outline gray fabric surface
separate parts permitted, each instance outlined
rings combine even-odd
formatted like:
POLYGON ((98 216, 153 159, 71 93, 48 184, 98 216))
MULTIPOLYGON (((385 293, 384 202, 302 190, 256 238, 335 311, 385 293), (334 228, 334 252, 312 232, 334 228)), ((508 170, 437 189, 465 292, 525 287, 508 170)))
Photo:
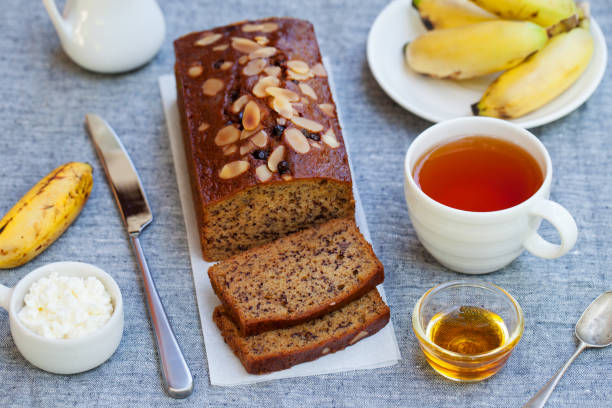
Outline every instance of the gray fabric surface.
MULTIPOLYGON (((65 56, 41 3, 4 0, 0 20, 0 214, 9 209, 38 179, 63 162, 74 160, 91 162, 95 168, 93 193, 81 216, 57 242, 31 263, 17 269, 0 272, 2 284, 13 285, 31 269, 52 261, 75 260, 96 264, 114 275, 124 294, 126 324, 123 340, 115 355, 105 364, 90 372, 71 376, 57 376, 35 369, 21 357, 10 337, 7 314, 0 310, 0 407, 111 406, 228 406, 519 407, 549 378, 574 350, 573 328, 583 309, 600 293, 610 288, 612 253, 608 243, 612 237, 612 158, 609 142, 611 91, 609 70, 598 90, 586 104, 565 118, 534 130, 550 151, 555 172, 551 196, 571 211, 580 227, 577 247, 561 260, 547 261, 525 254, 504 270, 473 279, 491 281, 509 290, 525 308, 526 333, 503 371, 489 380, 474 384, 455 384, 435 374, 426 364, 411 329, 410 311, 419 296, 436 283, 465 277, 444 269, 427 254, 414 235, 403 198, 402 173, 403 156, 413 138, 430 125, 395 105, 376 84, 366 64, 365 45, 368 29, 386 1, 357 2, 343 1, 166 1, 161 4, 169 30, 161 52, 147 67, 125 75, 109 76, 93 74, 80 69, 65 56), (353 165, 376 251, 386 267, 385 286, 403 359, 398 366, 383 369, 277 381, 259 385, 228 388, 209 386, 206 358, 195 301, 183 221, 156 77, 172 71, 173 61, 172 39, 185 33, 243 19, 271 15, 304 17, 314 23, 323 53, 332 58, 338 103, 342 106, 346 134, 351 141, 353 165), (112 124, 121 137, 142 177, 156 219, 142 236, 142 243, 169 317, 195 378, 195 393, 185 401, 174 401, 162 393, 158 364, 135 261, 99 163, 82 126, 85 112, 98 112, 112 124)), ((611 350, 587 350, 570 369, 550 399, 550 407, 600 407, 612 405, 611 350)), ((593 0, 592 12, 606 33, 612 31, 612 12, 604 0, 593 0)), ((545 234, 554 239, 553 231, 544 227, 545 234)))

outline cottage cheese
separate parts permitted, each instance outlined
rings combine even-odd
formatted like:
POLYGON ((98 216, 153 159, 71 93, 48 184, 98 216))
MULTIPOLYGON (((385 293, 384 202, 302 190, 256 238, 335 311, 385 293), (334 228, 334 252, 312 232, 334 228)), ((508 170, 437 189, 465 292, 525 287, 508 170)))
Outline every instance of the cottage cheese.
POLYGON ((100 280, 95 277, 80 278, 72 276, 64 276, 54 272, 47 277, 41 278, 32 285, 24 298, 24 306, 18 315, 23 324, 34 332, 44 337, 54 339, 69 339, 81 337, 93 332, 105 325, 112 315, 113 305, 109 294, 100 280))

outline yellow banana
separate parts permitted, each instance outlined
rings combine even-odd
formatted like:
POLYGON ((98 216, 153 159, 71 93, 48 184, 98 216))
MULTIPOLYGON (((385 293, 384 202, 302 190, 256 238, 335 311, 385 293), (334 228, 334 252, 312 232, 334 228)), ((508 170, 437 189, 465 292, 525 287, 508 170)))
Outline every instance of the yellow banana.
POLYGON ((593 53, 593 39, 588 28, 578 27, 566 33, 560 34, 552 38, 546 47, 518 66, 504 73, 488 87, 481 100, 471 107, 475 115, 489 116, 507 119, 520 117, 544 105, 562 93, 576 81, 588 66, 593 53))
POLYGON ((486 10, 504 19, 521 20, 525 20, 530 21, 545 27, 555 24, 561 20, 578 12, 574 0, 471 0, 476 4, 486 10))
POLYGON ((84 205, 91 191, 93 182, 92 167, 87 163, 71 162, 58 167, 41 180, 18 201, 0 221, 0 269, 13 268, 28 262, 43 251, 56 240, 77 217, 84 205))
POLYGON ((523 61, 526 57, 544 47, 548 39, 547 31, 535 23, 497 20, 472 24, 467 26, 430 31, 420 36, 405 47, 405 57, 408 64, 414 71, 438 78, 465 79, 484 75, 511 68, 523 61))
POLYGON ((484 10, 467 0, 412 0, 413 7, 418 10, 421 19, 427 30, 459 27, 480 22, 499 19, 496 16, 484 10))

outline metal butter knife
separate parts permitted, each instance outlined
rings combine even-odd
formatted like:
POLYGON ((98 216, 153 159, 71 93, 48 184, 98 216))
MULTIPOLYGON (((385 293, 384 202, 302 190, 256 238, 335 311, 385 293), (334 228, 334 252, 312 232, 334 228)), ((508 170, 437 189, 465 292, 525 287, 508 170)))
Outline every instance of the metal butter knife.
POLYGON ((92 139, 118 206, 139 264, 144 285, 144 290, 149 310, 149 316, 155 333, 161 366, 161 371, 165 389, 168 395, 174 398, 185 398, 193 392, 193 379, 168 320, 162 303, 147 265, 138 237, 141 232, 152 220, 152 214, 139 177, 124 147, 111 127, 100 117, 94 114, 87 114, 85 121, 86 127, 92 139))

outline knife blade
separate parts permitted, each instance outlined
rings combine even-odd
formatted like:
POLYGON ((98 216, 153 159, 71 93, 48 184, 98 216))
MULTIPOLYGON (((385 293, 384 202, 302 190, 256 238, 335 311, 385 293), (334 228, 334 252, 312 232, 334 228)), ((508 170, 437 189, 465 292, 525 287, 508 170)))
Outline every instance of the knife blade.
POLYGON ((113 129, 100 116, 93 114, 86 114, 85 123, 105 172, 127 231, 140 268, 145 295, 149 311, 149 315, 154 331, 160 360, 162 379, 166 393, 173 398, 185 398, 193 392, 193 379, 167 317, 152 276, 150 272, 138 237, 141 232, 153 219, 151 210, 139 176, 127 152, 113 129))

